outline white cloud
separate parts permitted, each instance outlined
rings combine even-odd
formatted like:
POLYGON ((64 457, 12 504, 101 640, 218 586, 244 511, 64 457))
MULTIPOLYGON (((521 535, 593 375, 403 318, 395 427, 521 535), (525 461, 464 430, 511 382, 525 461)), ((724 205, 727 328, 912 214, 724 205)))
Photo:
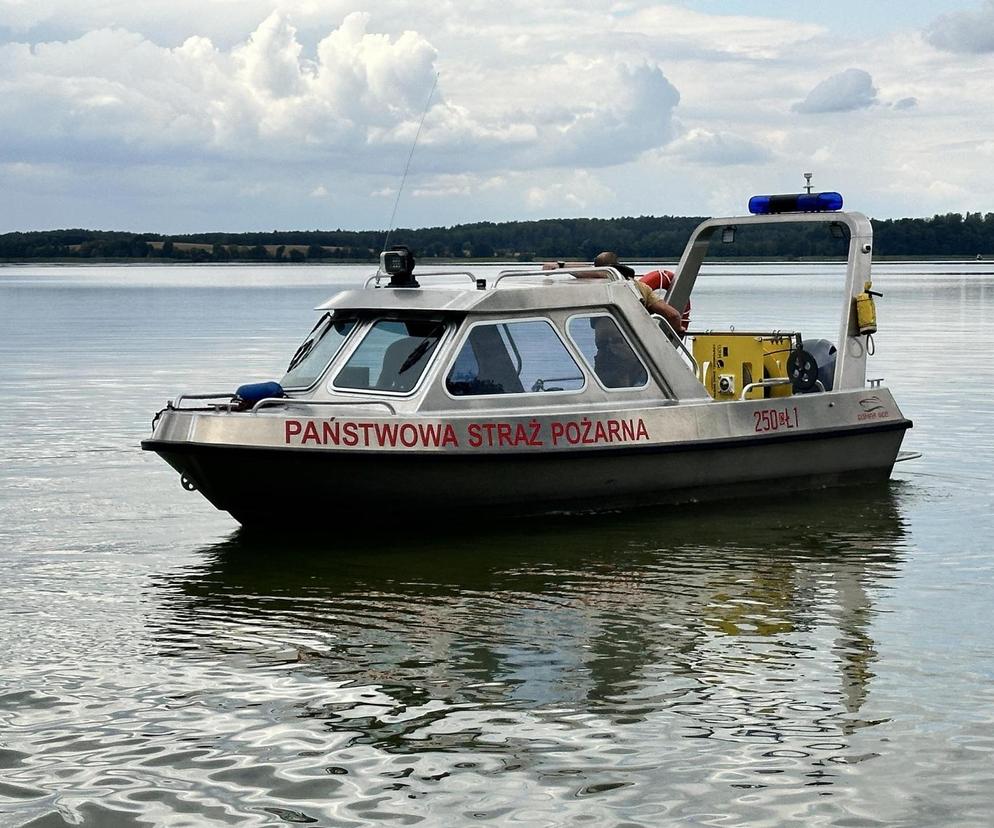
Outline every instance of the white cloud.
MULTIPOLYGON (((228 158, 330 163, 353 170, 379 171, 407 155, 435 78, 437 51, 422 35, 407 30, 395 37, 368 31, 370 15, 354 12, 317 44, 315 58, 305 57, 296 29, 275 11, 242 43, 225 52, 204 37, 191 37, 175 48, 160 47, 138 33, 104 28, 69 42, 0 46, 0 65, 9 70, 0 105, 0 117, 13 127, 0 136, 2 156, 72 157, 91 162, 110 157, 153 160, 214 154, 228 158)), ((513 108, 446 100, 443 78, 426 119, 418 158, 423 167, 451 173, 482 169, 570 165, 600 166, 625 162, 671 138, 671 114, 680 97, 658 66, 641 60, 630 64, 567 55, 536 67, 542 81, 517 96, 513 108)))
POLYGON ((672 154, 694 162, 713 165, 733 165, 766 163, 774 158, 770 147, 729 133, 721 132, 714 132, 696 127, 674 142, 668 150, 672 154))
POLYGON ((586 209, 596 215, 600 213, 598 206, 614 200, 616 194, 591 173, 584 171, 578 171, 528 188, 525 193, 525 206, 532 211, 545 211, 555 207, 557 214, 573 214, 586 209))
MULTIPOLYGON (((413 189, 411 194, 415 198, 432 198, 462 196, 468 196, 502 187, 506 184, 506 179, 502 176, 491 176, 483 177, 471 174, 443 174, 427 178, 420 186, 413 189)), ((390 191, 394 196, 397 191, 390 191)))
POLYGON ((876 102, 877 90, 869 73, 861 69, 849 68, 822 81, 811 90, 803 101, 796 103, 793 107, 794 111, 807 114, 851 111, 869 107, 876 102))
POLYGON ((994 0, 986 0, 979 9, 955 12, 943 15, 936 19, 926 31, 926 39, 937 48, 953 52, 972 53, 987 53, 994 52, 994 0))
POLYGON ((897 110, 908 110, 916 108, 918 105, 918 98, 911 96, 902 98, 893 103, 893 108, 897 110))
POLYGON ((300 62, 302 47, 296 38, 296 31, 287 20, 274 11, 250 36, 247 43, 233 50, 232 56, 239 76, 246 87, 255 91, 258 95, 273 98, 285 98, 302 95, 305 91, 305 79, 300 62))
POLYGON ((877 24, 841 38, 830 32, 851 29, 852 2, 810 11, 796 3, 789 19, 776 17, 777 3, 754 14, 701 13, 696 0, 545 0, 446 0, 434 4, 394 0, 144 0, 123 5, 119 0, 0 0, 0 177, 0 231, 30 227, 94 225, 168 231, 316 226, 380 227, 386 224, 435 74, 441 73, 398 209, 399 222, 408 226, 530 216, 729 212, 743 207, 743 194, 797 187, 803 170, 812 169, 823 186, 840 188, 853 208, 880 215, 990 209, 994 170, 981 150, 994 134, 994 111, 987 107, 994 54, 978 52, 994 0, 954 0, 978 17, 945 16, 924 34, 903 14, 889 30, 884 12, 871 13, 877 24), (837 111, 872 106, 874 116, 846 118, 845 129, 826 130, 823 117, 789 117, 793 104, 800 111, 837 111), (939 185, 923 184, 919 170, 941 170, 939 185))
POLYGON ((706 14, 683 8, 676 4, 663 4, 649 2, 630 4, 642 7, 617 19, 617 30, 635 32, 663 44, 664 53, 692 54, 724 55, 751 60, 765 60, 780 57, 786 49, 808 40, 824 32, 823 27, 813 24, 760 16, 706 14))

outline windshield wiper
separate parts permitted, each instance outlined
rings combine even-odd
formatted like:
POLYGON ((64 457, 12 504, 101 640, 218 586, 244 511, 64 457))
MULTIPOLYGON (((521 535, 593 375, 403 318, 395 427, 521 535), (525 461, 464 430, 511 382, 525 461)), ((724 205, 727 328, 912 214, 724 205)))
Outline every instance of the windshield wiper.
POLYGON ((318 321, 311 330, 308 337, 298 348, 292 357, 289 364, 287 371, 289 371, 296 367, 307 355, 321 337, 321 334, 314 335, 329 318, 329 314, 325 313, 318 321))
POLYGON ((310 338, 303 343, 297 350, 291 359, 287 370, 288 372, 292 370, 303 361, 303 360, 312 349, 317 340, 313 338, 310 338))

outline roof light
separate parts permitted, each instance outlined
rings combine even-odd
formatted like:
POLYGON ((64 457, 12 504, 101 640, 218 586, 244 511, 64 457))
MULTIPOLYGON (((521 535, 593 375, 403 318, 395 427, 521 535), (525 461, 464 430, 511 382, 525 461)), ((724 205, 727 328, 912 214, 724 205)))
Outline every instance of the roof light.
POLYGON ((749 211, 754 214, 773 214, 793 212, 812 212, 837 211, 842 209, 843 201, 841 194, 834 192, 770 195, 753 196, 749 201, 749 211))

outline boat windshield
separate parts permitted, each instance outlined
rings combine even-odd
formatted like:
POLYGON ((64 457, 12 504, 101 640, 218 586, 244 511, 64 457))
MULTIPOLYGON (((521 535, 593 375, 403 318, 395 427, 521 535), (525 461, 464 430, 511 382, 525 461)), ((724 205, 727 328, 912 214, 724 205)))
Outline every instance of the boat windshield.
POLYGON ((280 381, 281 387, 290 389, 310 387, 318 380, 329 363, 339 351, 356 324, 356 319, 338 319, 328 315, 321 320, 308 337, 297 350, 290 362, 287 372, 280 381))
POLYGON ((420 379, 445 330, 445 323, 436 319, 380 319, 372 325, 359 345, 335 378, 334 385, 339 388, 361 390, 374 390, 404 393, 412 391, 420 379))

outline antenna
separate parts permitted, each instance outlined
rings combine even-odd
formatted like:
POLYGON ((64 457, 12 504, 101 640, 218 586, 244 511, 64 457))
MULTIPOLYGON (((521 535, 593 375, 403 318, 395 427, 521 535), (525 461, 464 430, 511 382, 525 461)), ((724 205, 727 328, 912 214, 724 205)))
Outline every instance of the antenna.
POLYGON ((802 174, 806 181, 805 189, 808 194, 811 194, 812 190, 811 180, 814 173, 806 172, 802 174))
POLYGON ((439 74, 436 72, 431 90, 427 99, 422 117, 409 154, 395 202, 391 215, 388 229, 383 246, 383 251, 387 251, 390 236, 394 226, 394 222, 401 195, 405 185, 412 158, 420 136, 425 119, 429 110, 431 100, 438 82, 439 74))

